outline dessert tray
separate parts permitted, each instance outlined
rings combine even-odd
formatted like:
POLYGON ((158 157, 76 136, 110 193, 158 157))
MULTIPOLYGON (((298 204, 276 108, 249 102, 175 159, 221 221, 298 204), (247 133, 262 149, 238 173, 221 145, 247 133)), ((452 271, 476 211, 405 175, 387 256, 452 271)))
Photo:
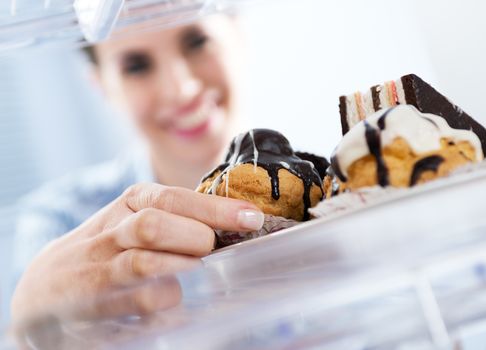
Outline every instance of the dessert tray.
MULTIPOLYGON (((454 349, 475 350, 486 344, 486 267, 486 162, 466 169, 455 175, 402 191, 369 191, 357 199, 330 200, 327 207, 320 209, 322 217, 276 233, 222 249, 205 258, 200 268, 176 275, 183 292, 181 305, 149 315, 75 322, 49 317, 32 328, 27 336, 31 343, 45 345, 53 341, 70 349, 96 348, 107 349, 360 349, 454 349)), ((117 299, 114 293, 105 302, 117 299)))

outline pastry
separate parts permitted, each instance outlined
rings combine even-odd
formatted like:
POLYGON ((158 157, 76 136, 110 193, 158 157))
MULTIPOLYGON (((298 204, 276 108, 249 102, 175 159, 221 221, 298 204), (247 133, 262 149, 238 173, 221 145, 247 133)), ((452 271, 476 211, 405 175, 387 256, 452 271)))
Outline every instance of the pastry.
POLYGON ((343 135, 347 133, 353 126, 377 111, 398 105, 402 105, 407 104, 415 106, 420 112, 432 114, 443 117, 452 128, 457 129, 472 130, 479 138, 481 142, 483 153, 486 153, 486 129, 446 97, 441 94, 418 76, 413 74, 408 74, 395 81, 390 81, 383 84, 374 86, 363 93, 359 92, 346 96, 340 96, 340 109, 342 129, 343 135))
POLYGON ((412 105, 399 105, 375 113, 355 125, 344 136, 342 140, 335 150, 331 160, 331 165, 324 183, 325 191, 329 195, 348 190, 352 191, 363 187, 378 186, 408 187, 440 177, 445 176, 457 168, 468 163, 478 162, 483 159, 482 145, 477 135, 473 131, 451 128, 445 118, 433 114, 421 113, 412 105))
POLYGON ((276 232, 280 230, 294 226, 301 221, 309 219, 308 208, 314 206, 323 198, 322 177, 329 165, 328 161, 324 158, 307 153, 300 153, 294 152, 286 138, 276 131, 267 129, 254 129, 238 136, 233 140, 223 163, 203 178, 197 190, 199 192, 245 200, 253 203, 265 213, 265 220, 261 230, 253 232, 232 232, 216 230, 217 247, 223 247, 276 232))
MULTIPOLYGON (((323 197, 322 180, 316 167, 312 161, 305 160, 296 155, 286 138, 277 131, 266 129, 254 129, 235 138, 232 142, 224 163, 204 177, 197 191, 204 193, 245 200, 253 203, 266 214, 299 221, 307 220, 309 216, 307 209, 317 204, 323 197)), ((324 168, 328 164, 325 159, 307 154, 301 153, 304 157, 311 158, 320 168, 324 168)))

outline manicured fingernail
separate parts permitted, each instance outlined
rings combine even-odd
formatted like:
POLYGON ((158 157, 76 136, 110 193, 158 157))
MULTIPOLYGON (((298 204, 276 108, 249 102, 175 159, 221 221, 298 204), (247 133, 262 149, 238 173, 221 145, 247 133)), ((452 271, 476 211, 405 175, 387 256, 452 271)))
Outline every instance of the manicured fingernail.
POLYGON ((258 230, 262 228, 264 221, 264 215, 261 211, 252 210, 246 209, 248 210, 241 210, 238 214, 237 220, 239 225, 245 229, 258 230))

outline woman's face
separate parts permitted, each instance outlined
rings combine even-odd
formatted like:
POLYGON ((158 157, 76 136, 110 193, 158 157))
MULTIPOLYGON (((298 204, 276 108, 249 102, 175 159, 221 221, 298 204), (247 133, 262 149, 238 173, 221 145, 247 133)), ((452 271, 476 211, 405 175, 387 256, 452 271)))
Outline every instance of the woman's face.
POLYGON ((132 36, 99 44, 94 48, 98 64, 97 75, 108 98, 133 119, 138 128, 149 143, 153 156, 162 161, 166 160, 195 165, 211 167, 218 159, 233 135, 237 109, 238 81, 240 50, 239 33, 234 19, 228 16, 216 15, 192 24, 156 32, 145 32, 132 36))

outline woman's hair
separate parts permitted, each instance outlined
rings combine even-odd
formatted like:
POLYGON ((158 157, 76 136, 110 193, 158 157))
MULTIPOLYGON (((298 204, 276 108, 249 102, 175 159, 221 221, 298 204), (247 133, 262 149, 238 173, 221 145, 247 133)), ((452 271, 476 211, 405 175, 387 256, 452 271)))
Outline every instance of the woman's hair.
POLYGON ((97 65, 98 62, 95 51, 93 46, 86 46, 82 48, 83 53, 84 52, 91 63, 97 65))
MULTIPOLYGON (((90 62, 95 65, 98 65, 98 61, 95 50, 93 45, 87 45, 83 47, 82 46, 82 50, 85 54, 90 62)), ((235 18, 237 17, 238 12, 236 8, 230 8, 228 9, 227 9, 223 12, 222 13, 230 17, 235 18)))

